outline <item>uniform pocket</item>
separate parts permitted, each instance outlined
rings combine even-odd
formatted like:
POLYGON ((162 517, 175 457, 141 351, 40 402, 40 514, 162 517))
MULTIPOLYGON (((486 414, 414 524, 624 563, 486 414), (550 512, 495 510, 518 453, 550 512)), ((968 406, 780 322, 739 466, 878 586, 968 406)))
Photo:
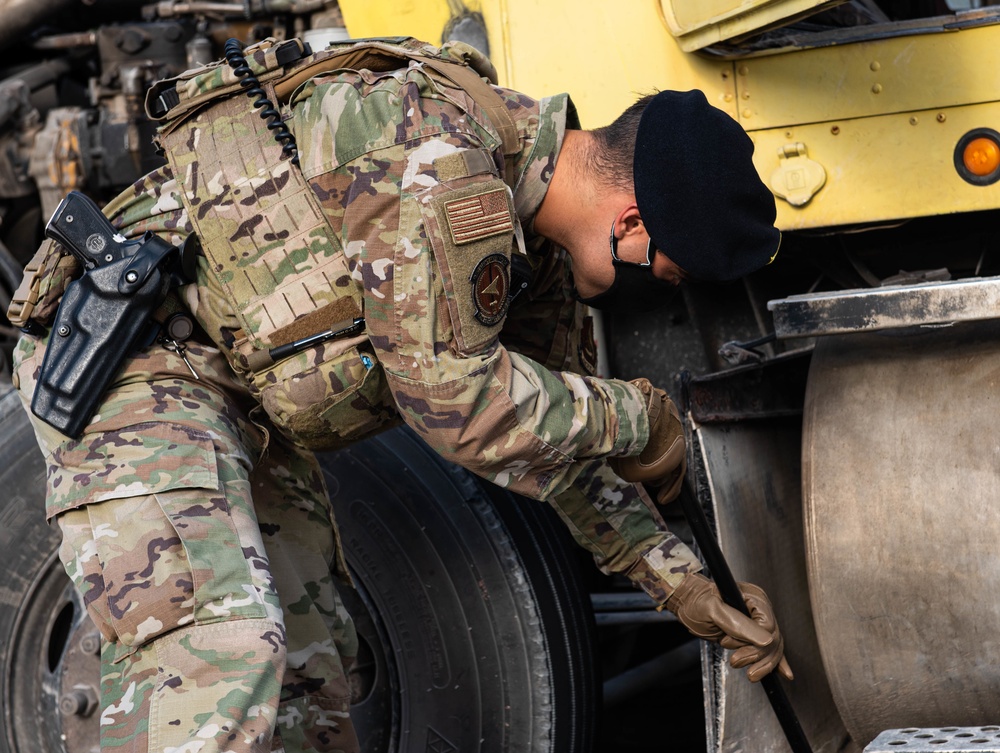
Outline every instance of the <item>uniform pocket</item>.
POLYGON ((285 359, 272 366, 253 373, 251 386, 268 415, 287 437, 301 446, 314 451, 333 450, 379 432, 399 422, 398 414, 381 365, 371 350, 366 335, 347 340, 331 341, 285 359))
POLYGON ((47 494, 48 516, 84 505, 102 501, 189 488, 219 490, 219 480, 214 445, 208 434, 188 427, 165 423, 144 423, 65 442, 54 449, 48 463, 47 494))
POLYGON ((266 609, 243 554, 248 543, 235 525, 224 490, 220 486, 216 448, 209 434, 175 424, 138 424, 82 442, 67 442, 53 453, 49 477, 50 494, 66 512, 58 517, 65 537, 61 555, 69 573, 86 594, 88 609, 105 636, 114 643, 114 661, 120 660, 154 638, 186 624, 266 617, 266 609))

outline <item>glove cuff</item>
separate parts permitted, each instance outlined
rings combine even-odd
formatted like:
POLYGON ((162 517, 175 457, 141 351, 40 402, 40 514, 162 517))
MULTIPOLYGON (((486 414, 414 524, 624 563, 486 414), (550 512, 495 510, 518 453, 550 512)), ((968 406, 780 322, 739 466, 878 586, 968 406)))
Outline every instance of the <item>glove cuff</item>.
POLYGON ((610 459, 613 470, 622 478, 630 482, 660 485, 668 481, 674 481, 679 468, 682 476, 686 461, 686 451, 683 429, 677 409, 664 391, 657 389, 644 377, 631 382, 643 395, 649 426, 649 438, 645 447, 637 456, 621 457, 610 459))
POLYGON ((668 598, 665 604, 666 608, 676 614, 684 605, 700 595, 706 590, 711 590, 713 586, 712 582, 706 577, 696 573, 688 573, 681 581, 668 598))

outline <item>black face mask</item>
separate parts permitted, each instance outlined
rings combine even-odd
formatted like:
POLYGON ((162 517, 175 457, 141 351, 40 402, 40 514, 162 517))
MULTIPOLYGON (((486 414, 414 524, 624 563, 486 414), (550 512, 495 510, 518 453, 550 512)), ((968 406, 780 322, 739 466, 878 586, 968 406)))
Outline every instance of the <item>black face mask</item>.
POLYGON ((678 286, 655 276, 652 269, 652 260, 656 250, 651 241, 647 244, 647 259, 645 263, 635 263, 621 260, 617 254, 617 240, 614 235, 614 225, 612 225, 610 240, 612 261, 615 272, 614 280, 608 289, 596 295, 586 298, 581 297, 578 292, 574 291, 577 300, 598 310, 613 311, 621 311, 632 310, 640 312, 647 312, 666 305, 672 300, 678 291, 678 286))

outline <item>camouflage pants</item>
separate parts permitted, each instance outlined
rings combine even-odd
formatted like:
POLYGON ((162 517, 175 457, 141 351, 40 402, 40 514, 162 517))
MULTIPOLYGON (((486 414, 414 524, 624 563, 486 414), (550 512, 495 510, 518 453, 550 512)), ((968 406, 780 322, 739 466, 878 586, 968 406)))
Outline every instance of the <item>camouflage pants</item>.
MULTIPOLYGON (((344 568, 327 495, 317 460, 250 421, 251 405, 217 349, 194 344, 186 354, 201 380, 194 379, 178 355, 154 345, 127 363, 83 437, 73 442, 31 417, 49 465, 47 512, 62 528, 61 558, 102 635, 101 746, 104 751, 210 753, 217 751, 316 751, 354 753, 360 749, 349 715, 350 689, 347 673, 358 650, 354 626, 336 592, 332 574, 344 568)), ((27 402, 42 359, 43 343, 26 337, 18 345, 15 382, 27 402)))

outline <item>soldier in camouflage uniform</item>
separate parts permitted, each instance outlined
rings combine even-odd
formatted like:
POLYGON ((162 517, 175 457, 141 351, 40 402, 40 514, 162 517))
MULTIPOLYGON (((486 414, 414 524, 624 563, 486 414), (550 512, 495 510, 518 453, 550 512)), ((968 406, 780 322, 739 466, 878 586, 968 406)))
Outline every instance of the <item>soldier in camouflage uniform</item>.
MULTIPOLYGON (((732 661, 757 679, 776 667, 790 677, 766 596, 747 592, 756 623, 727 615, 691 551, 669 531, 645 492, 617 474, 659 485, 663 501, 674 496, 684 467, 679 421, 664 394, 647 384, 594 378, 594 337, 581 298, 594 300, 620 283, 607 246, 625 262, 652 258, 641 273, 646 289, 662 297, 687 271, 652 248, 630 184, 636 125, 652 105, 647 99, 609 130, 581 132, 567 95, 539 100, 494 87, 516 129, 516 148, 504 156, 496 126, 474 97, 416 60, 391 71, 340 69, 308 77, 283 103, 286 123, 297 140, 298 166, 287 160, 246 99, 237 93, 160 132, 168 160, 104 209, 127 238, 151 231, 177 245, 194 232, 202 241, 195 281, 172 294, 160 311, 190 311, 202 330, 182 348, 154 343, 129 357, 81 438, 68 438, 38 419, 33 422, 49 466, 47 513, 63 530, 61 558, 103 636, 101 749, 140 751, 357 751, 347 675, 357 650, 356 635, 334 584, 348 579, 327 494, 311 448, 339 447, 404 420, 441 455, 506 488, 551 504, 604 571, 625 574, 659 603, 668 604, 694 633, 737 649, 732 661), (261 352, 363 314, 365 329, 275 361, 261 352), (626 153, 625 177, 605 178, 595 156, 626 153), (656 442, 673 454, 667 468, 641 476, 656 442), (531 279, 510 274, 517 255, 529 263, 531 279)), ((66 283, 81 272, 73 259, 48 242, 29 266, 27 304, 10 319, 49 325, 66 283)), ((24 336, 17 347, 15 381, 27 405, 39 374, 47 337, 24 336)))

